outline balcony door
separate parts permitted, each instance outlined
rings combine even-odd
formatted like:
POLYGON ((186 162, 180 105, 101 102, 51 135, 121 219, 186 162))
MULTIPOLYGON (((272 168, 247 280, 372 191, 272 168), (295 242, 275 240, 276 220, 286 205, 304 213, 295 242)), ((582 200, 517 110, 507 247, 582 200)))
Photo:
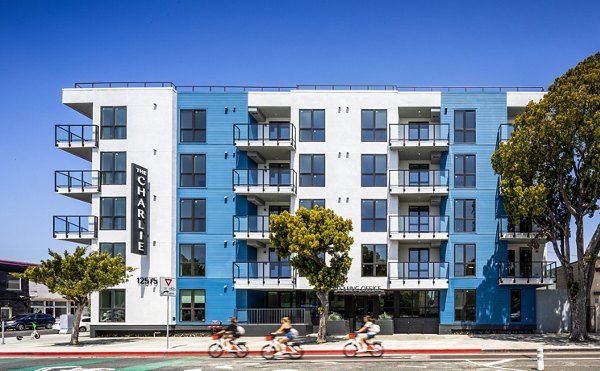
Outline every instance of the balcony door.
POLYGON ((414 233, 425 233, 429 232, 429 206, 409 206, 409 232, 414 233))
POLYGON ((508 250, 507 255, 507 273, 508 277, 514 277, 515 275, 515 266, 516 260, 515 262, 516 257, 515 250, 508 250))
POLYGON ((269 186, 289 186, 291 183, 290 163, 274 163, 269 165, 269 186))
POLYGON ((291 126, 289 122, 285 122, 271 121, 268 126, 269 126, 269 140, 274 141, 290 140, 290 127, 291 126))
POLYGON ((430 256, 428 248, 409 248, 409 278, 429 278, 429 262, 430 256))
POLYGON ((519 253, 520 277, 531 277, 532 271, 532 253, 531 248, 527 247, 521 247, 519 253))
POLYGON ((409 186, 429 186, 429 164, 409 164, 409 186))
POLYGON ((429 122, 409 122, 408 129, 408 133, 409 141, 429 141, 429 122))
POLYGON ((269 248, 269 277, 273 279, 282 278, 288 279, 291 278, 291 267, 289 261, 289 257, 284 259, 277 256, 276 251, 275 253, 275 248, 269 248))

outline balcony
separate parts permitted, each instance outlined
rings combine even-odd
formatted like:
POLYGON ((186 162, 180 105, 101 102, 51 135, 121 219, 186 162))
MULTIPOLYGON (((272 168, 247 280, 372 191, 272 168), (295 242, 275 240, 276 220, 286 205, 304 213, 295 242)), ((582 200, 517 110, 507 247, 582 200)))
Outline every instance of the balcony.
POLYGON ((535 224, 531 222, 521 222, 517 224, 510 223, 507 218, 501 218, 499 221, 499 239, 504 241, 524 243, 529 241, 532 239, 545 239, 538 235, 540 228, 535 224))
POLYGON ((95 216, 85 215, 87 216, 54 216, 53 221, 53 238, 60 240, 64 240, 87 245, 91 244, 93 239, 97 238, 97 217, 95 216))
POLYGON ((89 124, 87 125, 55 125, 55 146, 83 159, 90 161, 92 160, 92 153, 93 149, 98 148, 98 126, 89 124))
POLYGON ((391 149, 406 152, 417 152, 448 151, 449 139, 449 124, 431 123, 399 123, 399 124, 389 124, 389 145, 391 149))
POLYGON ((498 136, 498 143, 505 142, 511 138, 514 130, 513 124, 507 123, 505 124, 501 124, 499 129, 498 136))
POLYGON ((92 199, 92 195, 101 191, 100 178, 100 172, 93 170, 84 170, 80 171, 55 171, 55 192, 61 194, 86 202, 91 203, 92 199))
POLYGON ((500 261, 498 267, 499 285, 522 285, 545 286, 551 285, 556 283, 556 262, 539 261, 527 262, 522 262, 500 261))
POLYGON ((243 124, 234 124, 233 131, 233 144, 241 151, 254 151, 265 160, 280 160, 285 159, 289 160, 290 156, 290 151, 294 151, 296 147, 296 127, 291 123, 247 123, 243 124))
POLYGON ((448 170, 389 170, 389 188, 390 194, 400 196, 401 199, 412 200, 418 200, 424 196, 428 197, 437 196, 448 196, 449 176, 448 170))
POLYGON ((439 241, 448 240, 448 216, 416 216, 394 215, 389 215, 389 236, 391 240, 406 241, 423 241, 427 240, 434 241, 439 241))
POLYGON ((233 237, 240 240, 244 240, 248 241, 248 244, 253 246, 264 247, 269 240, 269 231, 270 216, 267 215, 263 216, 239 216, 235 215, 233 218, 233 237))
POLYGON ((447 289, 449 281, 449 264, 446 262, 408 262, 388 261, 388 288, 393 289, 447 289))
POLYGON ((251 261, 249 262, 232 262, 232 274, 234 286, 237 290, 247 288, 257 289, 295 288, 296 284, 296 278, 295 273, 289 262, 278 262, 280 261, 268 262, 251 261))
POLYGON ((268 202, 289 201, 289 197, 296 194, 297 184, 297 173, 292 169, 233 169, 232 176, 233 190, 236 194, 259 197, 259 199, 253 198, 253 202, 260 205, 268 202))

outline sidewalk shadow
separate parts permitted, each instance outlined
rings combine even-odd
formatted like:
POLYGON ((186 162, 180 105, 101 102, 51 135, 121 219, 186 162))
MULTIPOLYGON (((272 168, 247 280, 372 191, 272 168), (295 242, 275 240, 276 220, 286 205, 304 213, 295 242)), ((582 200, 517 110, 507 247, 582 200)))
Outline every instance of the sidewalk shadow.
MULTIPOLYGON (((324 344, 331 343, 337 343, 344 342, 348 340, 346 336, 331 336, 331 335, 326 337, 327 342, 324 344)), ((315 335, 308 335, 304 337, 299 342, 302 344, 312 344, 317 345, 317 336, 315 335)))
POLYGON ((106 338, 104 339, 100 339, 94 340, 90 339, 86 340, 80 340, 78 345, 72 345, 68 342, 55 343, 51 346, 58 346, 62 347, 67 346, 81 347, 85 346, 104 345, 124 344, 128 344, 136 342, 136 338, 106 338))
POLYGON ((591 336, 589 341, 585 342, 574 342, 569 340, 569 333, 561 334, 556 334, 552 333, 548 334, 481 334, 473 333, 468 335, 471 338, 486 340, 494 340, 510 342, 527 342, 539 344, 545 344, 553 346, 567 346, 572 345, 594 347, 600 346, 600 341, 597 337, 591 336))

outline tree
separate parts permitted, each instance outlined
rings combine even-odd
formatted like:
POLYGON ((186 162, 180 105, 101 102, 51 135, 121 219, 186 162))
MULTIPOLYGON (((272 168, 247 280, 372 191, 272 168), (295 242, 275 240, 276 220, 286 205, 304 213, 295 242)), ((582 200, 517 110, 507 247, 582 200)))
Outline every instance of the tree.
POLYGON ((580 341, 587 340, 587 310, 596 260, 600 250, 600 225, 596 226, 595 232, 586 247, 584 243, 584 220, 594 216, 598 209, 600 177, 600 52, 589 57, 554 81, 541 101, 529 103, 522 114, 516 119, 512 136, 506 143, 502 143, 492 157, 493 168, 501 177, 501 184, 506 212, 511 220, 533 220, 540 228, 539 236, 549 240, 564 269, 572 312, 570 340, 580 341), (575 226, 574 241, 577 259, 573 265, 570 260, 571 252, 572 220, 575 226))
POLYGON ((315 206, 311 211, 301 207, 294 216, 285 211, 279 215, 272 215, 270 225, 270 242, 275 246, 277 255, 283 258, 291 257, 290 264, 301 276, 305 277, 314 289, 321 304, 319 328, 317 342, 322 343, 326 341, 326 332, 327 318, 329 314, 329 292, 341 286, 346 282, 348 273, 352 260, 349 256, 350 247, 354 240, 348 235, 352 228, 352 221, 343 219, 331 210, 315 206))
POLYGON ((111 257, 108 253, 93 251, 86 256, 86 247, 77 247, 72 255, 65 251, 63 256, 49 249, 48 251, 52 259, 42 261, 40 265, 30 267, 24 272, 18 275, 21 278, 46 285, 51 292, 60 294, 66 299, 74 302, 77 306, 73 331, 71 337, 70 345, 79 345, 79 327, 84 307, 89 305, 89 297, 91 293, 100 291, 127 281, 129 277, 128 273, 135 269, 123 265, 121 256, 111 257))

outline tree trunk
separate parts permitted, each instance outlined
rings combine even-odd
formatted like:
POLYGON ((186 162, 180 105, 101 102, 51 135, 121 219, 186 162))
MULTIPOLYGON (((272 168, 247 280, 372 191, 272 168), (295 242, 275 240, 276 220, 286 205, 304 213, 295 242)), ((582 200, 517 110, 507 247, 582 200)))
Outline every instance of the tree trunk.
POLYGON ((572 308, 571 315, 571 334, 569 339, 572 341, 585 341, 588 339, 587 330, 587 319, 586 296, 586 290, 581 286, 583 279, 577 279, 578 283, 577 293, 573 297, 574 300, 571 301, 572 308))
POLYGON ((317 338, 317 343, 326 343, 327 325, 327 319, 329 315, 329 292, 317 292, 316 294, 321 303, 321 306, 323 309, 320 315, 318 335, 317 338))
POLYGON ((71 336, 71 339, 70 344, 73 345, 78 345, 79 343, 79 328, 81 320, 84 307, 84 303, 78 302, 77 304, 77 308, 75 314, 75 318, 73 326, 74 326, 71 336))

